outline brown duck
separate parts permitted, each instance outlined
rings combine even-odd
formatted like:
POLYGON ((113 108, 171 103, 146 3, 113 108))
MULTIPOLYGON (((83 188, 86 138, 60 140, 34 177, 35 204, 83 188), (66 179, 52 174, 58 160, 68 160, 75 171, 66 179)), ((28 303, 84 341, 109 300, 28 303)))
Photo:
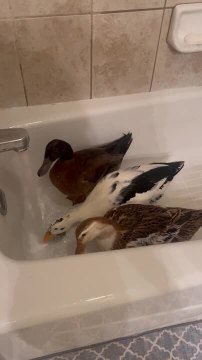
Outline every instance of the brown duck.
POLYGON ((165 208, 151 205, 130 204, 111 209, 104 217, 99 217, 88 219, 81 223, 76 230, 76 235, 77 243, 76 254, 80 254, 85 252, 85 248, 88 243, 92 241, 96 241, 102 250, 113 250, 131 247, 136 247, 190 240, 202 225, 202 210, 197 210, 181 208, 173 208, 169 207, 165 208))
POLYGON ((132 140, 132 133, 129 133, 112 142, 96 147, 78 151, 74 153, 71 145, 64 141, 55 139, 48 143, 45 150, 44 160, 42 165, 38 172, 38 176, 40 177, 46 174, 50 168, 49 176, 52 183, 56 188, 66 195, 68 199, 72 201, 73 205, 83 202, 95 186, 99 180, 107 174, 120 168, 123 158, 131 144, 132 140), (55 163, 51 168, 54 161, 55 163))

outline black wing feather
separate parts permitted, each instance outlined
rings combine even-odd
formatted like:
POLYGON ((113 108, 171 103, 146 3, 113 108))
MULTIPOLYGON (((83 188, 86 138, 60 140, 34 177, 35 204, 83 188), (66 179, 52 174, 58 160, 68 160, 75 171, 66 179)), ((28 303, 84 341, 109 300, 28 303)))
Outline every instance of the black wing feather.
POLYGON ((105 149, 105 151, 113 155, 121 155, 119 154, 125 155, 125 154, 129 148, 133 140, 131 131, 127 134, 124 134, 123 136, 116 140, 110 143, 100 146, 100 147, 105 149))
POLYGON ((122 189, 122 190, 119 195, 118 200, 118 204, 121 204, 120 205, 125 203, 136 196, 136 194, 146 193, 146 192, 151 190, 155 187, 158 182, 164 179, 165 179, 165 181, 161 188, 167 183, 171 181, 177 173, 181 170, 184 165, 184 162, 172 162, 174 163, 169 163, 165 164, 168 166, 157 167, 159 168, 152 169, 137 176, 133 179, 132 180, 129 185, 122 189))

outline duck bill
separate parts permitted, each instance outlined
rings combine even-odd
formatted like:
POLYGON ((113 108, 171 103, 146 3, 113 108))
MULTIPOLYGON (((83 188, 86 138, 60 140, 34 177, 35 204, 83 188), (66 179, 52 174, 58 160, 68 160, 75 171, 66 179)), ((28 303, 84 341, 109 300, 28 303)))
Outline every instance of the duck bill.
POLYGON ((54 240, 55 236, 56 235, 54 235, 49 231, 47 231, 44 236, 43 241, 44 243, 48 243, 49 241, 54 240))
POLYGON ((52 161, 50 159, 46 158, 45 158, 41 167, 40 168, 37 173, 39 177, 41 177, 45 175, 49 170, 52 164, 52 161))
POLYGON ((77 242, 77 247, 76 248, 75 255, 84 254, 85 248, 84 244, 81 242, 77 242))

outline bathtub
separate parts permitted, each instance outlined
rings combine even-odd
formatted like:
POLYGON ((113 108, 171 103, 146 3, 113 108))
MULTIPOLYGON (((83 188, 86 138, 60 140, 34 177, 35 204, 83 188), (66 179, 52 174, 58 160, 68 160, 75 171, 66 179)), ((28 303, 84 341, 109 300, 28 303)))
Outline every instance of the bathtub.
POLYGON ((202 319, 202 230, 198 232, 193 241, 181 243, 102 253, 97 252, 73 257, 75 244, 73 231, 65 240, 48 245, 41 244, 42 235, 49 223, 67 210, 69 203, 50 183, 48 177, 38 178, 36 174, 42 160, 45 144, 53 138, 68 139, 75 149, 108 141, 120 136, 122 132, 133 131, 134 140, 122 166, 151 161, 164 161, 185 160, 185 167, 174 180, 161 201, 162 205, 202 208, 202 88, 191 89, 176 90, 88 101, 81 101, 61 104, 7 109, 0 111, 1 120, 0 127, 26 127, 30 136, 30 149, 22 153, 9 152, 0 154, 0 187, 5 191, 8 207, 8 215, 0 218, 0 357, 7 360, 26 360, 45 355, 139 333, 173 324, 202 319))

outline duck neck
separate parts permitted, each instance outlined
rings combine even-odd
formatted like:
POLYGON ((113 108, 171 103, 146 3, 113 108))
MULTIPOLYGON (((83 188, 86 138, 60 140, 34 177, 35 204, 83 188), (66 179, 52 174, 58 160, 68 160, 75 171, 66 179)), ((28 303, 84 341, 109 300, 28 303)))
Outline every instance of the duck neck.
POLYGON ((70 227, 72 227, 78 223, 83 221, 85 218, 84 214, 86 213, 82 211, 81 206, 77 206, 79 207, 76 207, 72 209, 71 210, 71 211, 67 213, 67 215, 63 218, 67 217, 68 221, 70 227))

